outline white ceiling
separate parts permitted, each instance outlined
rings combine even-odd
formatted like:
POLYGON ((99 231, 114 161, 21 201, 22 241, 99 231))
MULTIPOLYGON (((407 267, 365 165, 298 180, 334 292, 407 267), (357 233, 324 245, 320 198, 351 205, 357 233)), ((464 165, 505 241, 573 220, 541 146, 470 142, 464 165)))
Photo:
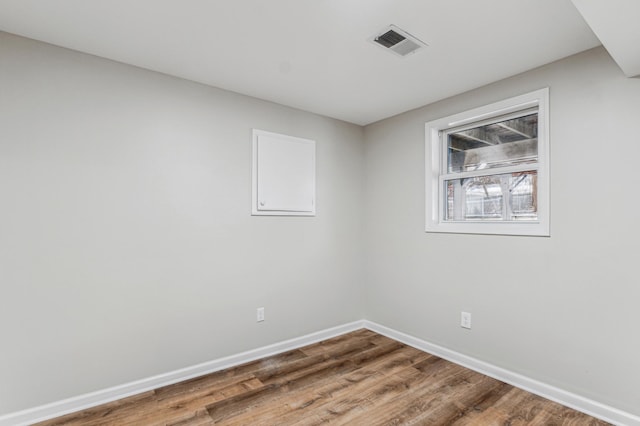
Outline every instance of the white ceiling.
POLYGON ((575 5, 616 62, 628 77, 640 76, 640 0, 572 0, 575 5))
POLYGON ((0 0, 0 30, 275 102, 362 125, 373 122, 504 78, 601 44, 570 0, 179 0, 0 0), (394 24, 425 41, 430 46, 408 57, 398 57, 367 41, 371 36, 390 24, 394 24))

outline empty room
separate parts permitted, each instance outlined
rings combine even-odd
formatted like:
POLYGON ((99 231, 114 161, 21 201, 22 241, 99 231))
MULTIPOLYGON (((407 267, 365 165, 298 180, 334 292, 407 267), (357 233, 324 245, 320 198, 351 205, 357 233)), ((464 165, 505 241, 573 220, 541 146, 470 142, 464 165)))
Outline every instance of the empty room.
POLYGON ((38 425, 640 425, 640 282, 638 278, 640 117, 640 3, 635 0, 103 0, 0 0, 0 426, 38 425))

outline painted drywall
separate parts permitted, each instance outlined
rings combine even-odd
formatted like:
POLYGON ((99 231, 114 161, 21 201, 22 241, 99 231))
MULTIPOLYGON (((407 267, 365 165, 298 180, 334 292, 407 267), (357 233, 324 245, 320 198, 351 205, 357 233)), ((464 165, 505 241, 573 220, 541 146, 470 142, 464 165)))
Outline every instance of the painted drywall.
POLYGON ((366 318, 381 324, 555 386, 638 415, 640 411, 640 393, 638 389, 640 342, 638 330, 640 290, 637 277, 637 243, 640 232, 637 190, 640 143, 637 130, 640 113, 640 79, 627 79, 603 49, 597 48, 514 77, 365 127, 366 188, 365 192, 366 318), (551 238, 440 234, 424 233, 424 126, 425 122, 541 88, 550 87, 551 238), (472 312, 472 330, 460 328, 460 311, 472 312))
POLYGON ((363 131, 360 127, 0 32, 0 415, 5 414, 212 360, 363 318, 362 263, 363 131), (251 217, 252 128, 312 139, 317 143, 317 215, 313 217, 251 217), (256 307, 266 308, 266 322, 256 324, 256 307))

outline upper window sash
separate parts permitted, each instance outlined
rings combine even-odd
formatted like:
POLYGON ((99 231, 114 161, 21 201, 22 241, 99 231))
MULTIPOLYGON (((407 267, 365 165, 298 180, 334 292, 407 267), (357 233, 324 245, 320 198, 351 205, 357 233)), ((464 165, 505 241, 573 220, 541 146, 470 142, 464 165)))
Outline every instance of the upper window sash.
POLYGON ((453 174, 476 170, 485 170, 490 175, 489 169, 509 167, 513 165, 534 164, 538 163, 538 108, 536 107, 453 128, 440 131, 441 174, 453 174))

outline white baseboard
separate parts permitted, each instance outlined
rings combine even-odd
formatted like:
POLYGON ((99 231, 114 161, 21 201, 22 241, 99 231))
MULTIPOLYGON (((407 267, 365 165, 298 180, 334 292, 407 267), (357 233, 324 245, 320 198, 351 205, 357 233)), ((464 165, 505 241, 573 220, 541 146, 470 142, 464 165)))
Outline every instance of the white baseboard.
POLYGON ((406 334, 367 320, 361 320, 324 330, 256 349, 118 386, 25 410, 0 416, 0 426, 22 426, 64 415, 165 386, 269 356, 295 349, 362 328, 366 328, 393 339, 512 385, 619 426, 640 426, 640 417, 538 381, 533 379, 406 334))
POLYGON ((370 321, 364 320, 364 327, 400 342, 429 353, 470 369, 502 381, 532 393, 616 425, 623 426, 640 426, 640 417, 584 397, 538 381, 533 379, 457 352, 428 342, 370 321))
POLYGON ((98 391, 63 400, 21 411, 0 416, 0 426, 22 426, 57 417, 96 406, 130 396, 207 374, 298 348, 359 329, 364 328, 364 321, 361 320, 331 328, 263 347, 178 370, 98 391))

